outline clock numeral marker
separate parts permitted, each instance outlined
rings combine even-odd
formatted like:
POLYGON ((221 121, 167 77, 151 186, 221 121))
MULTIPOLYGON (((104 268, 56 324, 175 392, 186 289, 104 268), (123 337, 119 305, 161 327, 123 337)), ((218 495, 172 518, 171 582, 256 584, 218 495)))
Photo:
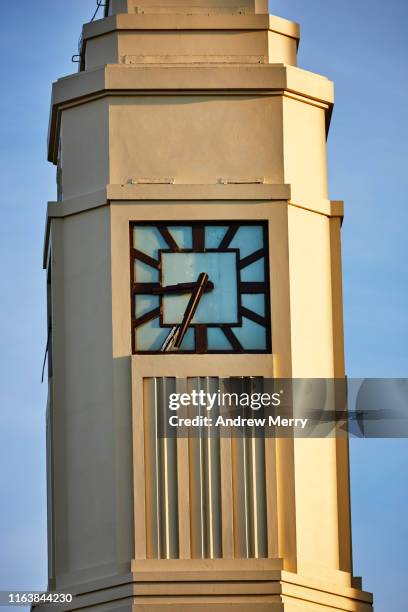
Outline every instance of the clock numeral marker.
POLYGON ((239 287, 241 293, 252 294, 260 294, 265 293, 267 288, 265 283, 261 282, 241 282, 239 287))
POLYGON ((156 308, 156 309, 150 311, 144 314, 139 317, 134 319, 133 323, 134 327, 138 327, 144 324, 149 322, 154 319, 160 316, 160 308, 156 308))
POLYGON ((235 352, 243 352, 243 348, 237 337, 235 335, 230 327, 226 326, 221 326, 221 328, 228 341, 229 341, 233 348, 235 352))
POLYGON ((242 316, 247 318, 264 327, 266 327, 266 319, 253 311, 241 306, 240 309, 240 313, 242 316))
POLYGON ((177 243, 169 231, 166 227, 162 225, 158 225, 157 228, 159 231, 161 235, 171 250, 176 252, 180 251, 180 249, 177 243))
POLYGON ((239 261, 239 268, 242 269, 254 263, 265 256, 266 253, 264 248, 263 248, 256 251, 244 258, 239 261))
POLYGON ((227 231, 218 248, 221 249, 227 249, 230 244, 239 228, 239 223, 235 223, 230 225, 228 230, 227 231))
POLYGON ((139 260, 154 268, 159 269, 160 267, 160 261, 157 260, 151 257, 143 252, 136 249, 132 249, 132 253, 134 258, 139 260))
POLYGON ((203 224, 195 224, 192 229, 192 247, 194 252, 200 252, 204 251, 205 247, 205 229, 203 224))
POLYGON ((203 325, 195 325, 195 336, 196 352, 201 353, 206 353, 208 349, 207 326, 203 325))

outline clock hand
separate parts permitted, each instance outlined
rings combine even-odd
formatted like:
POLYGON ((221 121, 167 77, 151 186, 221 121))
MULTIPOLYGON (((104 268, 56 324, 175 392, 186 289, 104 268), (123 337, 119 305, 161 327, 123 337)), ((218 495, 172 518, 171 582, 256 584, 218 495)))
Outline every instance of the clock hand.
MULTIPOLYGON (((157 295, 166 294, 185 293, 189 293, 193 291, 197 286, 197 281, 195 282, 180 283, 161 287, 156 287, 151 290, 152 294, 157 295)), ((204 292, 209 292, 214 288, 214 284, 210 281, 208 281, 204 289, 204 292)))
POLYGON ((177 333, 179 329, 179 325, 174 325, 176 326, 173 326, 170 332, 166 338, 162 346, 161 347, 161 352, 168 352, 173 348, 174 344, 175 341, 177 337, 177 333))
POLYGON ((199 304, 199 302, 204 292, 207 283, 209 279, 208 273, 201 273, 197 279, 197 287, 193 292, 191 296, 184 314, 183 318, 177 338, 174 344, 175 348, 180 348, 180 346, 199 304))
POLYGON ((186 333, 199 304, 199 302, 204 292, 209 279, 208 274, 206 273, 201 273, 198 277, 195 288, 191 296, 183 316, 181 324, 173 327, 161 348, 161 352, 167 352, 174 348, 179 349, 186 333))

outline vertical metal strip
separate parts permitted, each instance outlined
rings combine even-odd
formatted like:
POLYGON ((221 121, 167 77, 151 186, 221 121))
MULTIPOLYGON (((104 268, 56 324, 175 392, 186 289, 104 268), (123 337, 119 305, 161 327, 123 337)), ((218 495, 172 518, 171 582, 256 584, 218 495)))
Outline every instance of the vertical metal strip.
MULTIPOLYGON (((189 465, 189 439, 185 437, 179 437, 177 440, 177 478, 178 500, 178 521, 179 543, 179 558, 184 559, 191 559, 191 537, 190 532, 191 528, 190 521, 190 488, 189 465)), ((187 389, 186 379, 176 379, 176 393, 185 393, 187 389)))
MULTIPOLYGON (((244 436, 238 437, 237 432, 235 432, 232 442, 233 487, 233 509, 234 531, 234 558, 248 558, 250 554, 249 506, 248 478, 247 441, 244 436)), ((236 390, 239 393, 244 392, 244 380, 241 379, 240 384, 236 390)), ((237 405, 235 413, 240 413, 237 405)))
MULTIPOLYGON (((250 530, 251 534, 250 549, 250 556, 256 558, 263 558, 267 556, 267 533, 266 510, 266 487, 265 464, 265 446, 263 437, 256 437, 255 427, 252 431, 248 432, 247 445, 248 477, 249 504, 250 512, 250 530)), ((258 379, 247 379, 246 384, 248 393, 263 393, 262 381, 258 379)))
MULTIPOLYGON (((222 543, 222 557, 228 559, 234 558, 234 533, 235 529, 234 512, 233 477, 232 444, 231 435, 227 437, 224 436, 220 438, 220 461, 221 515, 222 543)), ((221 394, 225 391, 225 379, 218 379, 218 383, 221 394)), ((220 406, 217 415, 223 415, 224 411, 222 406, 220 406)))
MULTIPOLYGON (((195 437, 189 440, 190 456, 190 502, 191 544, 192 556, 196 558, 217 558, 222 557, 221 478, 220 443, 218 438, 211 435, 207 427, 195 428, 195 437)), ((188 380, 188 389, 190 393, 194 391, 208 393, 218 392, 218 378, 193 378, 188 380)), ((194 406, 191 412, 191 416, 208 416, 206 406, 201 404, 198 406, 194 406)))
POLYGON ((249 558, 249 541, 248 516, 249 512, 248 503, 248 480, 246 454, 245 450, 246 439, 237 437, 232 439, 233 475, 233 509, 234 531, 234 558, 249 558))
POLYGON ((221 482, 221 497, 222 543, 222 557, 228 559, 232 559, 234 554, 234 531, 233 508, 233 491, 232 468, 232 454, 231 438, 224 437, 220 439, 220 460, 221 482))
POLYGON ((154 378, 144 379, 144 420, 146 511, 146 535, 147 557, 156 559, 163 558, 178 558, 178 496, 177 473, 177 440, 160 436, 165 417, 165 406, 167 402, 167 395, 173 391, 175 386, 175 379, 154 378))
POLYGON ((146 550, 147 558, 152 559, 158 559, 161 555, 160 501, 159 494, 159 468, 158 451, 157 428, 157 406, 158 398, 156 378, 148 378, 143 380, 144 388, 144 400, 143 404, 144 424, 144 448, 145 470, 146 510, 146 550))
MULTIPOLYGON (((191 533, 191 550, 193 558, 205 558, 204 525, 205 518, 204 513, 203 484, 203 449, 202 428, 195 428, 195 437, 189 438, 190 478, 190 511, 191 533)), ((199 382, 199 378, 188 378, 188 392, 190 393, 194 390, 198 390, 199 382)), ((200 415, 199 407, 194 413, 200 415)))
MULTIPOLYGON (((255 430, 247 432, 240 437, 232 438, 233 460, 234 550, 235 558, 263 558, 267 556, 268 550, 268 536, 266 502, 265 443, 263 437, 255 438, 255 430)), ((247 378, 242 378, 239 392, 246 393, 258 392, 261 381, 247 378)))
POLYGON ((251 533, 250 552, 250 556, 254 558, 263 558, 267 556, 267 534, 266 511, 265 461, 264 442, 263 438, 257 438, 253 437, 247 440, 248 460, 249 468, 248 472, 249 482, 248 486, 250 505, 250 527, 251 533))
POLYGON ((277 489, 276 476, 276 447, 274 438, 269 437, 265 439, 265 475, 266 497, 266 511, 267 533, 267 558, 275 558, 279 556, 278 545, 277 489))
MULTIPOLYGON (((205 529, 206 558, 220 558, 222 555, 221 520, 220 449, 219 438, 215 435, 215 430, 209 428, 205 428, 203 433, 204 453, 203 457, 204 461, 204 485, 205 517, 206 515, 205 529)), ((201 388, 207 393, 216 393, 218 390, 219 380, 216 378, 207 378, 201 380, 201 388)))
POLYGON ((178 497, 177 474, 177 439, 163 436, 165 422, 167 410, 167 397, 175 391, 175 378, 160 378, 158 382, 157 411, 156 415, 158 448, 159 485, 158 490, 159 494, 160 548, 160 556, 165 559, 178 558, 178 497))

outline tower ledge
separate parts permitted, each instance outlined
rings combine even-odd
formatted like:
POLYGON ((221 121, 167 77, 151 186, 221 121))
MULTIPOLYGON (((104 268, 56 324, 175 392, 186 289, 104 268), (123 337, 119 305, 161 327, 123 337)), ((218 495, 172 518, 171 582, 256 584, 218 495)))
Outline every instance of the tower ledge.
POLYGON ((53 84, 48 142, 48 160, 57 164, 60 118, 62 110, 80 104, 84 104, 96 98, 118 95, 138 95, 152 92, 156 95, 161 92, 207 92, 213 94, 224 91, 246 93, 255 91, 283 95, 285 91, 290 96, 299 96, 309 103, 324 108, 326 112, 326 126, 328 130, 334 99, 334 92, 332 80, 293 66, 276 65, 226 66, 185 66, 141 65, 137 66, 109 65, 60 79, 53 84))
POLYGON ((159 14, 146 13, 142 14, 119 14, 84 24, 83 29, 83 41, 119 30, 133 31, 132 30, 258 30, 268 30, 299 40, 300 36, 300 27, 298 23, 274 15, 262 14, 166 14, 159 14))

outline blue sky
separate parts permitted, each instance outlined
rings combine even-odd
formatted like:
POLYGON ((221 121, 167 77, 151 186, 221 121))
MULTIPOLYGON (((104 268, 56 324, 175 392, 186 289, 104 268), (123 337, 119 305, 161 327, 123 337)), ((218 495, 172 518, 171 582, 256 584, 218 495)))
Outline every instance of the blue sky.
MULTIPOLYGON (((55 172, 46 161, 46 139, 51 81, 76 69, 71 62, 82 23, 89 20, 95 8, 94 0, 38 0, 31 2, 7 2, 2 9, 0 51, 4 88, 0 97, 1 123, 0 151, 2 190, 1 258, 0 343, 0 589, 40 589, 46 586, 46 532, 44 420, 46 388, 40 381, 45 342, 45 278, 41 268, 41 257, 46 201, 55 198, 55 172)), ((330 196, 346 202, 346 217, 343 227, 344 289, 347 371, 349 376, 405 377, 408 373, 408 303, 407 192, 407 56, 406 29, 408 6, 407 0, 344 0, 335 3, 324 0, 271 0, 271 12, 301 22, 300 66, 325 75, 336 81, 336 104, 329 139, 330 196)), ((407 543, 407 487, 408 441, 352 441, 352 489, 355 574, 364 576, 364 587, 376 593, 376 612, 402 612, 406 609, 407 543)))

